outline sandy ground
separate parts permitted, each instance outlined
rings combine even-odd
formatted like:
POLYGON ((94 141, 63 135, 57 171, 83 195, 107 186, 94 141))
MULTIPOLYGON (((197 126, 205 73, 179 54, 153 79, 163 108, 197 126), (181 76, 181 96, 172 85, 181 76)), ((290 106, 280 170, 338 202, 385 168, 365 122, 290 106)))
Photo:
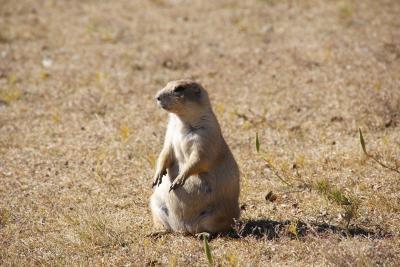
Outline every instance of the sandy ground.
POLYGON ((277 1, 273 0, 227 1, 166 1, 56 1, 0 0, 0 266, 58 265, 183 266, 208 264, 202 242, 192 237, 172 234, 156 238, 145 237, 153 230, 148 203, 155 160, 161 148, 167 115, 155 105, 154 94, 169 81, 184 77, 194 78, 207 88, 224 134, 242 170, 241 191, 242 218, 231 235, 212 239, 209 246, 216 266, 400 266, 400 173, 400 122, 400 1, 277 1), (381 166, 362 153, 358 132, 360 126, 363 131, 368 153, 393 170, 381 166), (256 151, 256 132, 259 137, 261 152, 256 151))

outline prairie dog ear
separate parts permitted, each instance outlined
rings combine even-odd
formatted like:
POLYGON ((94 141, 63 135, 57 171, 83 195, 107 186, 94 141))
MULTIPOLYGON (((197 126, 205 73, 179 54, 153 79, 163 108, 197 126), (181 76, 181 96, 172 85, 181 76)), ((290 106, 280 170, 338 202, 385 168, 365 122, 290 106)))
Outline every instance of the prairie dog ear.
POLYGON ((199 85, 198 84, 194 84, 193 86, 194 88, 193 90, 195 95, 199 98, 200 98, 201 94, 201 89, 199 85))

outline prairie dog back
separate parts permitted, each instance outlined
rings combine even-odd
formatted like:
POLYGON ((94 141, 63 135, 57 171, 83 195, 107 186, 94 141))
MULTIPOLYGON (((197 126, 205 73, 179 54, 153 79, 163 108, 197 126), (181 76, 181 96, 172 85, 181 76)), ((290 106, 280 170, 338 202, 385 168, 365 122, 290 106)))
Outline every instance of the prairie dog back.
POLYGON ((229 230, 235 219, 239 218, 239 206, 238 201, 240 188, 239 181, 239 170, 235 160, 221 133, 220 127, 211 107, 207 92, 202 86, 191 80, 177 80, 169 83, 157 94, 156 98, 159 106, 169 112, 169 120, 163 148, 159 156, 153 183, 155 189, 150 201, 151 210, 155 227, 169 231, 187 232, 193 234, 203 232, 215 233, 229 230))

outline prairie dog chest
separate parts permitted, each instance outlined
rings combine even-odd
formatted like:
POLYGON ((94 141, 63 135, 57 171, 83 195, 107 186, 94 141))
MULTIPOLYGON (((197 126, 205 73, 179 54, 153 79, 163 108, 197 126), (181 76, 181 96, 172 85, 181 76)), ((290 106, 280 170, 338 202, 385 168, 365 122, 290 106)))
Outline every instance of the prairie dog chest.
POLYGON ((194 142, 196 138, 196 134, 192 132, 179 121, 175 120, 170 120, 168 127, 168 137, 172 145, 175 157, 179 164, 180 165, 187 161, 190 155, 191 149, 194 142))

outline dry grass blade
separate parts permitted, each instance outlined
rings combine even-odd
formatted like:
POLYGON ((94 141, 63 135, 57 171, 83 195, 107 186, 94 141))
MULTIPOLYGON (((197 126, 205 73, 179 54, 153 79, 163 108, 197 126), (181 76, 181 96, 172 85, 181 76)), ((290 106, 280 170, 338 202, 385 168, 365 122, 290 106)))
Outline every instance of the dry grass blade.
POLYGON ((372 156, 369 157, 371 158, 377 163, 384 168, 388 169, 389 170, 393 171, 399 174, 400 174, 400 170, 394 167, 389 166, 384 163, 378 159, 372 156))
POLYGON ((204 249, 209 265, 212 265, 213 263, 213 259, 209 245, 208 240, 208 236, 206 235, 205 234, 203 238, 204 242, 204 249))
POLYGON ((271 161, 272 160, 269 160, 264 154, 263 158, 267 164, 266 167, 270 169, 275 174, 277 178, 287 185, 289 186, 293 185, 291 183, 287 181, 284 177, 282 177, 278 171, 273 165, 271 161))
POLYGON ((363 151, 367 157, 367 158, 371 158, 373 160, 381 166, 383 166, 382 167, 395 172, 399 174, 400 174, 400 170, 394 167, 389 166, 384 163, 377 158, 372 155, 368 154, 366 150, 365 141, 361 130, 359 127, 359 131, 360 141, 363 151))
POLYGON ((259 154, 260 148, 260 144, 259 139, 258 132, 256 132, 256 150, 259 154))
POLYGON ((363 135, 361 129, 362 128, 359 128, 359 132, 360 144, 361 142, 362 149, 366 156, 367 155, 368 157, 368 154, 366 150, 365 141, 363 137, 363 135))

